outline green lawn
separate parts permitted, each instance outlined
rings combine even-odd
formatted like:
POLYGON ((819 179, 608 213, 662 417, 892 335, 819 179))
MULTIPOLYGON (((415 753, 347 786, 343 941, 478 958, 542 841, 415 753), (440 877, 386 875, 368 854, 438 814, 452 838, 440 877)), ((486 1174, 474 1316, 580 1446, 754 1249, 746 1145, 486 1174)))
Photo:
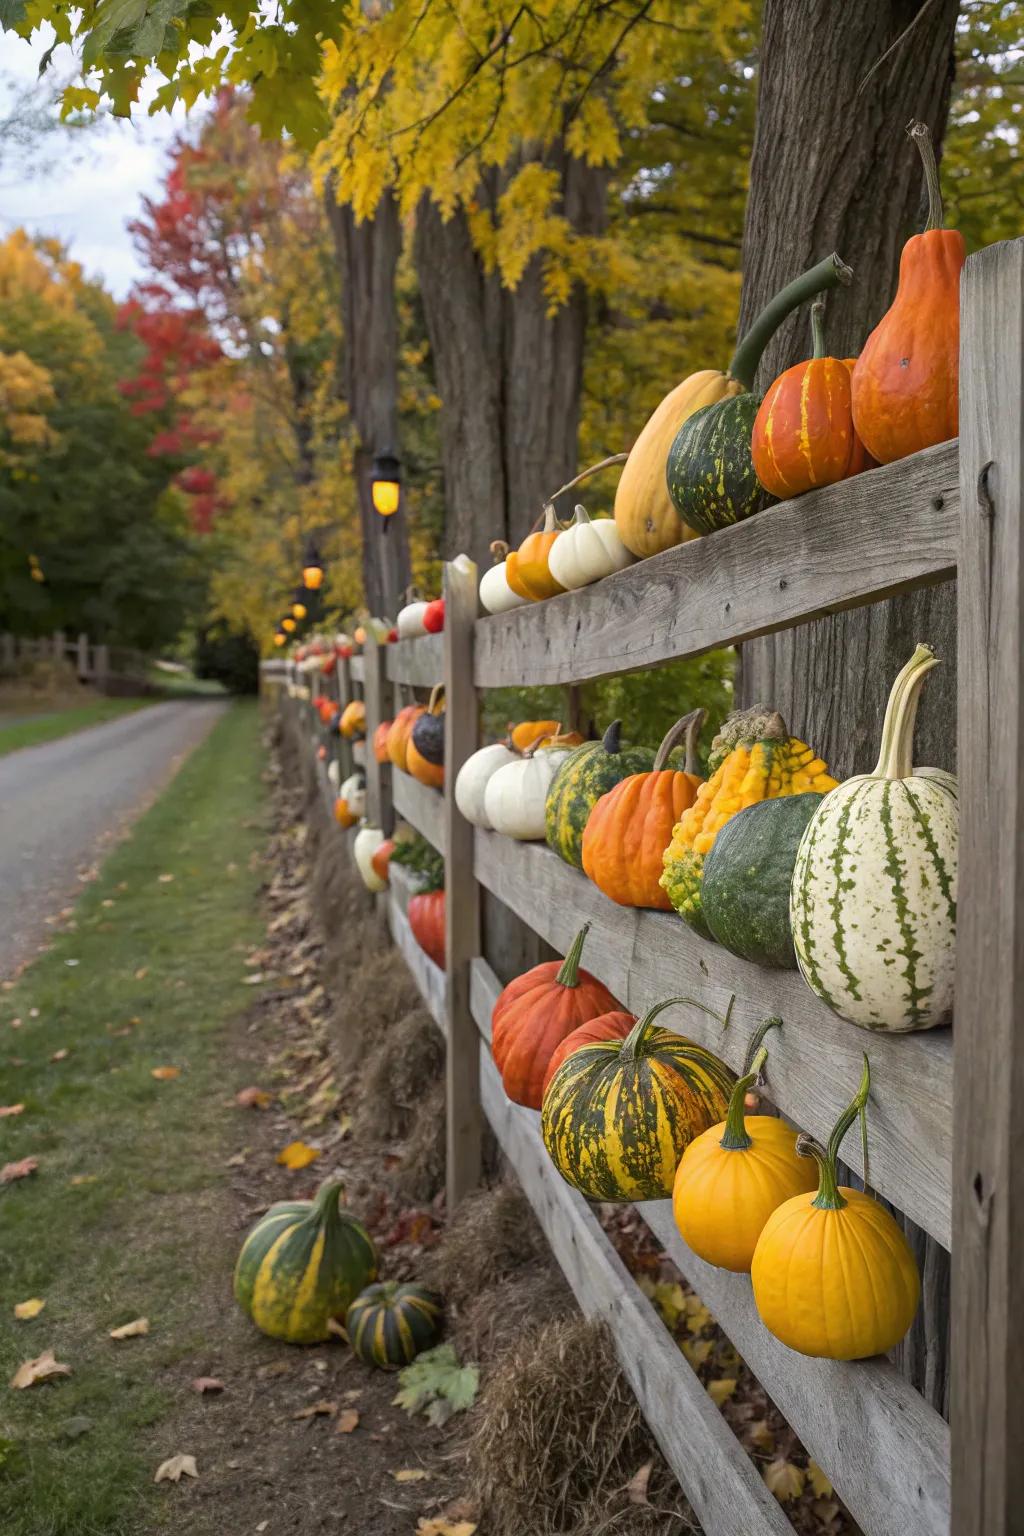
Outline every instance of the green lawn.
POLYGON ((47 742, 135 711, 152 703, 152 698, 102 698, 83 705, 62 709, 52 713, 41 711, 38 717, 23 719, 14 724, 5 724, 0 713, 0 756, 21 748, 47 742))
POLYGON ((76 909, 77 929, 63 934, 12 991, 0 994, 0 1077, 4 1104, 24 1103, 22 1115, 0 1118, 0 1163, 36 1156, 38 1172, 0 1189, 0 1529, 4 1536, 119 1536, 141 1529, 155 1468, 140 1450, 144 1427, 160 1421, 177 1360, 194 1347, 202 1323, 191 1313, 200 1224, 189 1217, 222 1182, 230 1117, 225 1114, 224 1027, 250 1001, 243 957, 260 936, 256 898, 263 819, 257 708, 241 703, 226 714, 126 842, 115 851, 76 909), (51 1349, 75 1374, 19 1392, 6 1387, 18 1364, 51 1349), (116 1344, 108 1331, 142 1315, 150 1319, 150 1335, 116 1344), (14 1305, 39 1296, 47 1306, 33 1321, 15 1321, 14 1305), (177 1067, 181 1076, 158 1081, 152 1070, 177 1067))

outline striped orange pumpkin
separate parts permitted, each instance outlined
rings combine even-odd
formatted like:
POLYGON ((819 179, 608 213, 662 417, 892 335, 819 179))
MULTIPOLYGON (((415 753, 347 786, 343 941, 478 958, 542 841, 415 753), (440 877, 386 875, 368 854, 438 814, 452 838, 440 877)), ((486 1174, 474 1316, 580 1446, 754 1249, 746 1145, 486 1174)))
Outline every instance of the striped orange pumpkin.
POLYGON ((754 467, 761 484, 772 494, 783 499, 843 480, 874 464, 853 426, 851 376, 854 359, 847 360, 824 356, 822 317, 824 305, 812 305, 813 357, 786 370, 769 388, 754 420, 751 449, 754 467))

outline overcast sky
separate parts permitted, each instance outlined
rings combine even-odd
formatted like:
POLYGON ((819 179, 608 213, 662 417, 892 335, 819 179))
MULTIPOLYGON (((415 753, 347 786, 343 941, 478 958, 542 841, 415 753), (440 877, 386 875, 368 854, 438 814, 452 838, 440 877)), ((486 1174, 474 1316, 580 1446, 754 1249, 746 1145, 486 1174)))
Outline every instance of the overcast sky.
MULTIPOLYGON (((147 118, 143 110, 130 124, 110 119, 88 132, 66 136, 61 133, 45 135, 30 152, 5 151, 0 159, 0 234, 22 225, 34 233, 55 235, 65 242, 90 275, 100 275, 118 298, 125 297, 139 271, 125 223, 138 212, 141 196, 159 190, 169 142, 186 121, 184 111, 147 118)), ((25 42, 6 33, 0 37, 0 117, 4 116, 14 95, 36 81, 39 57, 47 45, 47 39, 25 42)), ((67 79, 74 71, 69 50, 62 49, 55 57, 56 78, 67 79)))

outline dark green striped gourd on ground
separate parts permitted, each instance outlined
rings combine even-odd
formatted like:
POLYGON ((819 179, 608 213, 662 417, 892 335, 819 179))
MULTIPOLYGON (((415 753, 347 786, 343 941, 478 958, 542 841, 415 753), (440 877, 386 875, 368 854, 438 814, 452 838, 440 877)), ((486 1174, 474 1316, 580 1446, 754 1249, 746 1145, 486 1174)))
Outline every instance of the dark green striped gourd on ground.
POLYGON ((809 793, 761 801, 741 811, 722 827, 704 861, 701 884, 701 907, 703 918, 713 938, 732 953, 757 964, 774 969, 797 969, 790 922, 790 893, 797 850, 809 820, 823 800, 823 794, 809 793))
POLYGON ((368 1286, 348 1308, 345 1325, 352 1350, 366 1363, 385 1369, 399 1368, 411 1362, 417 1354, 432 1347, 439 1338, 443 1320, 443 1301, 437 1293, 417 1284, 388 1281, 368 1286))
POLYGON ((549 1155, 565 1180, 588 1198, 607 1201, 667 1198, 672 1192, 675 1173, 683 1151, 695 1137, 725 1117, 735 1077, 728 1067, 707 1049, 653 1022, 665 1007, 691 1000, 677 997, 654 1006, 623 1041, 612 1039, 582 1045, 563 1062, 549 1083, 543 1101, 542 1132, 549 1155))
POLYGON ((954 989, 958 839, 956 779, 941 770, 912 768, 913 729, 921 685, 937 660, 927 646, 919 646, 893 685, 886 712, 880 758, 873 773, 845 781, 827 796, 809 823, 798 850, 791 893, 791 921, 798 966, 811 989, 841 1017, 868 1029, 903 1032, 939 1026, 951 1018, 954 989))
POLYGON ((566 862, 582 869, 582 839, 591 811, 599 799, 625 778, 634 774, 649 772, 653 766, 655 751, 643 746, 629 746, 621 742, 621 720, 611 722, 601 741, 586 742, 574 750, 560 765, 548 790, 545 812, 545 834, 548 845, 566 862))
POLYGON ((291 1201, 274 1204, 250 1231, 239 1254, 234 1277, 234 1295, 243 1309, 264 1334, 295 1343, 319 1343, 330 1337, 329 1320, 342 1318, 354 1298, 377 1276, 377 1256, 373 1242, 362 1224, 338 1204, 343 1185, 336 1181, 326 1183, 313 1201, 291 1201))

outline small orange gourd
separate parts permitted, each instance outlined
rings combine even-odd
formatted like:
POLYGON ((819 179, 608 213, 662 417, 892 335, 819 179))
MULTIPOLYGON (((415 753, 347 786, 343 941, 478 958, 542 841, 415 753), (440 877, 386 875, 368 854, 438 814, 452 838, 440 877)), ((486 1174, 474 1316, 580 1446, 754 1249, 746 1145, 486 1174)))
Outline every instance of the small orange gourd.
POLYGON ((427 708, 418 715, 412 726, 405 753, 405 771, 428 787, 441 788, 444 782, 444 685, 438 685, 433 689, 427 708))
POLYGON ((532 601, 540 601, 566 591, 550 573, 549 558, 552 546, 560 534, 553 507, 549 502, 545 507, 542 528, 527 535, 517 550, 511 551, 506 558, 505 566, 508 585, 519 596, 532 601))
POLYGON ((358 819, 349 807, 348 801, 340 796, 335 799, 334 812, 336 822, 342 829, 347 829, 353 826, 358 819))
POLYGON ((671 910, 669 898, 660 885, 664 851, 671 840, 674 825, 693 802, 702 781, 697 771, 696 745, 706 712, 699 709, 677 722, 661 742, 651 771, 627 776, 598 800, 590 814, 582 839, 583 870, 605 895, 620 905, 671 910), (687 752, 683 771, 665 767, 671 750, 684 738, 687 752))
POLYGON ((345 707, 341 714, 339 722, 339 733, 347 738, 365 735, 366 723, 366 710, 365 703, 361 700, 352 700, 345 707))
POLYGON ((373 748, 375 760, 379 763, 388 762, 388 739, 393 720, 384 720, 376 727, 373 737, 373 748))
POLYGON ((405 706, 398 712, 389 730, 387 744, 387 755, 392 765, 404 771, 406 767, 406 756, 411 732, 416 721, 425 711, 425 706, 415 704, 405 706))
POLYGON ((561 731, 561 722, 552 720, 528 720, 509 727, 509 739, 511 746, 520 753, 524 753, 544 737, 560 735, 561 731))
POLYGON ((922 157, 928 190, 929 214, 924 232, 909 239, 903 247, 897 292, 894 301, 865 344, 852 374, 852 407, 855 427, 868 452, 883 465, 958 435, 959 285, 966 252, 962 234, 944 228, 941 192, 929 131, 924 123, 915 122, 907 129, 922 157))

